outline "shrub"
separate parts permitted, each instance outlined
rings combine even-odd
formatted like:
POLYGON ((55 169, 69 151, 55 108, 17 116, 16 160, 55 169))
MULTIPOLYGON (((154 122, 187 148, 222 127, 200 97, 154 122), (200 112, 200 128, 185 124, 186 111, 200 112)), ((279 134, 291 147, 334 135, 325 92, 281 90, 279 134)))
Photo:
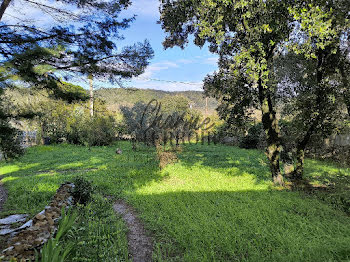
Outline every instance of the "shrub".
POLYGON ((87 180, 83 177, 81 176, 77 176, 73 181, 74 185, 75 185, 74 189, 72 193, 75 203, 79 203, 80 204, 85 205, 91 200, 91 196, 93 192, 93 187, 91 182, 87 180))
POLYGON ((2 153, 5 160, 15 158, 23 154, 24 153, 24 149, 21 145, 21 136, 20 131, 10 126, 10 124, 6 121, 0 121, 0 150, 2 153))
POLYGON ((251 149, 255 149, 260 147, 260 145, 263 141, 263 132, 262 123, 258 123, 249 128, 248 133, 247 135, 243 137, 240 143, 240 147, 242 148, 251 149))
POLYGON ((88 108, 83 105, 77 104, 68 104, 61 101, 53 104, 51 103, 46 103, 42 105, 42 110, 43 112, 39 118, 41 133, 40 131, 42 137, 50 137, 50 141, 53 143, 57 143, 61 142, 63 137, 68 143, 75 144, 94 146, 108 145, 115 139, 115 123, 114 119, 110 114, 102 115, 96 114, 91 118, 88 108))
POLYGON ((154 146, 158 143, 166 144, 168 142, 178 141, 183 139, 187 136, 186 134, 197 132, 198 125, 200 125, 202 117, 200 112, 188 108, 187 100, 184 100, 181 96, 176 98, 176 100, 166 106, 162 107, 162 102, 170 100, 168 99, 159 101, 153 100, 147 105, 145 103, 141 102, 136 103, 133 107, 121 107, 121 111, 123 115, 125 124, 127 127, 127 133, 134 141, 143 142, 148 145, 152 145, 154 146))
POLYGON ((115 138, 115 134, 114 119, 110 116, 100 116, 92 118, 88 121, 87 134, 87 142, 89 146, 97 146, 108 145, 112 143, 115 138))

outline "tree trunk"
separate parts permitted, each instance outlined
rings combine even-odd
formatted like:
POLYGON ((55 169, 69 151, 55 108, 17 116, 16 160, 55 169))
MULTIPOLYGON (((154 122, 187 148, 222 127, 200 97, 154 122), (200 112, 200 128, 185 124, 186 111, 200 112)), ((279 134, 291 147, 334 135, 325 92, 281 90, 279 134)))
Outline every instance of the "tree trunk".
POLYGON ((301 149, 299 150, 298 148, 297 152, 296 161, 296 165, 295 169, 293 173, 293 179, 298 180, 302 180, 303 176, 304 166, 305 150, 301 149))
POLYGON ((297 145, 296 166, 295 170, 293 173, 293 179, 300 180, 304 179, 303 178, 304 167, 305 151, 306 147, 309 142, 319 123, 324 119, 324 115, 322 113, 322 108, 323 102, 325 98, 324 90, 322 88, 323 72, 322 67, 324 55, 321 50, 318 54, 318 62, 317 66, 316 79, 318 86, 316 94, 317 95, 316 100, 318 115, 313 120, 304 137, 299 141, 297 145))
POLYGON ((344 101, 346 105, 349 117, 350 115, 350 88, 348 78, 348 76, 345 71, 343 63, 341 67, 340 65, 340 71, 342 79, 342 81, 344 89, 344 101))
POLYGON ((0 7, 0 21, 1 21, 4 14, 11 1, 12 0, 3 0, 3 1, 0 7))
POLYGON ((274 108, 271 96, 271 90, 270 90, 262 85, 262 81, 260 78, 258 81, 259 99, 261 104, 262 118, 263 129, 264 129, 266 136, 267 147, 266 152, 270 165, 270 170, 272 175, 272 179, 274 183, 280 185, 284 185, 283 177, 280 170, 280 158, 281 144, 278 123, 275 109, 274 108))
POLYGON ((296 161, 296 165, 295 169, 293 173, 293 177, 292 178, 296 180, 302 180, 303 176, 304 168, 305 150, 307 144, 309 139, 305 137, 304 137, 303 141, 298 144, 297 149, 296 161))

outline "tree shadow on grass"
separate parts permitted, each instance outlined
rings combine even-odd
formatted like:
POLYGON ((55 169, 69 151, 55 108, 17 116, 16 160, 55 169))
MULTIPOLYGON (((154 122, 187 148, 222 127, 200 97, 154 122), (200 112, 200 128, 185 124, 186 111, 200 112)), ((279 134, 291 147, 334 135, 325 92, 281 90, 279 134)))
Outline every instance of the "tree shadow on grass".
POLYGON ((301 191, 305 193, 310 196, 314 196, 324 201, 329 204, 335 208, 343 211, 350 215, 350 175, 343 172, 331 172, 331 173, 323 171, 316 175, 313 170, 313 175, 306 178, 300 181, 293 181, 291 189, 301 191))
POLYGON ((314 199, 302 198, 297 192, 277 191, 226 191, 194 192, 183 191, 179 192, 152 194, 136 194, 133 202, 140 211, 149 230, 153 232, 158 246, 164 259, 168 261, 331 261, 346 260, 350 258, 350 219, 343 213, 334 210, 314 199))
POLYGON ((118 147, 123 148, 123 154, 119 155, 114 152, 117 146, 105 147, 98 147, 89 149, 85 147, 73 146, 57 146, 30 148, 28 154, 17 160, 7 164, 3 164, 0 168, 0 172, 3 171, 2 179, 9 193, 9 197, 4 207, 4 213, 27 212, 34 214, 45 206, 53 195, 60 184, 66 181, 72 181, 73 178, 80 175, 92 181, 97 191, 106 195, 112 195, 116 197, 122 197, 125 191, 133 191, 137 188, 143 186, 152 181, 161 181, 165 176, 160 173, 154 150, 150 149, 148 151, 136 152, 132 151, 130 143, 118 143, 118 147))

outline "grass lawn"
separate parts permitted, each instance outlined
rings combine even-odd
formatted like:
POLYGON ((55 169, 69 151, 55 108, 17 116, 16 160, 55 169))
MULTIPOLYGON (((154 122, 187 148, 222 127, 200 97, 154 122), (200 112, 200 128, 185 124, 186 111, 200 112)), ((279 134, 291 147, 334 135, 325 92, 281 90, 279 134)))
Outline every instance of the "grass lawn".
MULTIPOLYGON (((44 208, 61 182, 69 180, 78 175, 82 175, 93 181, 99 193, 117 198, 123 198, 137 209, 147 228, 155 238, 154 261, 333 261, 350 260, 350 217, 333 203, 319 200, 315 195, 307 196, 303 193, 276 189, 272 187, 269 173, 264 154, 258 151, 225 146, 186 145, 180 154, 178 163, 172 164, 160 171, 156 159, 155 150, 146 148, 133 152, 129 143, 120 142, 112 147, 96 147, 89 150, 85 147, 66 145, 31 147, 25 156, 14 162, 0 164, 0 172, 9 194, 2 216, 12 213, 27 213, 34 214, 44 208), (123 149, 123 155, 115 155, 116 146, 123 149)), ((115 255, 119 260, 127 260, 126 229, 120 218, 113 216, 110 203, 98 195, 82 217, 80 224, 89 224, 81 231, 77 226, 66 240, 77 244, 70 259, 74 261, 115 261, 115 255), (100 259, 93 258, 84 251, 93 246, 97 241, 100 247, 95 253, 100 259), (99 232, 99 236, 95 236, 94 232, 99 232)), ((342 169, 330 164, 309 160, 306 163, 306 174, 316 182, 332 179, 338 177, 349 179, 350 169, 342 169)))

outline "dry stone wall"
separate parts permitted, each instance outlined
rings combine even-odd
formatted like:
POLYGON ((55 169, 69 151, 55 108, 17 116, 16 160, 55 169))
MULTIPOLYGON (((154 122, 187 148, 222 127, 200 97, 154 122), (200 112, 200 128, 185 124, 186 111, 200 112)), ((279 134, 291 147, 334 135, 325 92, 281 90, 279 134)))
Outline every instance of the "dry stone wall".
MULTIPOLYGON (((35 259, 35 250, 39 251, 42 246, 56 233, 58 225, 58 221, 61 215, 62 208, 66 208, 73 205, 72 189, 74 188, 74 184, 70 183, 65 183, 60 186, 53 198, 49 206, 47 206, 33 218, 18 228, 12 229, 8 229, 8 233, 3 235, 8 235, 7 247, 3 250, 1 254, 3 261, 8 261, 12 258, 16 258, 19 261, 30 261, 35 259)), ((8 221, 12 219, 9 217, 4 219, 4 221, 8 221)), ((19 216, 20 215, 16 215, 18 220, 19 216)))

